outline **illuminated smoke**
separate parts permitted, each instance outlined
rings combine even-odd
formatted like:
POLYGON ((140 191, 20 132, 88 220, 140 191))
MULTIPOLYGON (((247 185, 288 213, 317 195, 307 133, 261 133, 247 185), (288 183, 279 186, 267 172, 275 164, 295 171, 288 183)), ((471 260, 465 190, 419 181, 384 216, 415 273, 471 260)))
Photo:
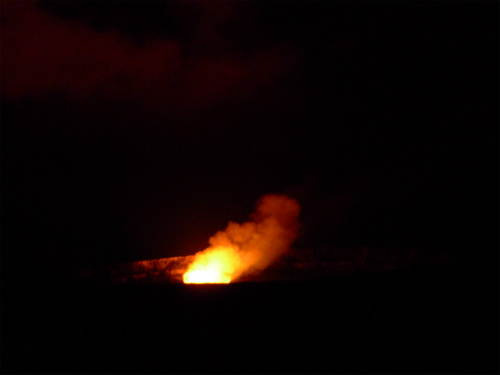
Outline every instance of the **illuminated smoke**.
POLYGON ((237 279, 242 276, 257 273, 263 270, 288 250, 290 245, 297 237, 299 225, 298 220, 300 206, 295 200, 283 195, 266 195, 259 200, 256 210, 251 216, 252 221, 241 224, 230 222, 224 232, 220 231, 210 238, 209 242, 211 246, 195 255, 195 259, 183 276, 183 282, 188 283, 228 283, 237 279))

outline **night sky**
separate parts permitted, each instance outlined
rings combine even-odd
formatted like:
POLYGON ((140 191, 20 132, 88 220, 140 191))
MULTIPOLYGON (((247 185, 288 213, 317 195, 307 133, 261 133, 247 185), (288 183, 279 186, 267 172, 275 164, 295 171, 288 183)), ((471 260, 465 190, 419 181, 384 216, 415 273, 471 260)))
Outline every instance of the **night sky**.
POLYGON ((297 199, 302 207, 302 233, 298 247, 385 246, 444 252, 472 262, 478 260, 498 266, 498 131, 499 73, 498 2, 209 2, 87 1, 55 2, 1 1, 2 275, 11 282, 67 279, 78 269, 120 262, 192 254, 206 247, 208 238, 230 221, 245 222, 259 196, 281 192, 297 199))

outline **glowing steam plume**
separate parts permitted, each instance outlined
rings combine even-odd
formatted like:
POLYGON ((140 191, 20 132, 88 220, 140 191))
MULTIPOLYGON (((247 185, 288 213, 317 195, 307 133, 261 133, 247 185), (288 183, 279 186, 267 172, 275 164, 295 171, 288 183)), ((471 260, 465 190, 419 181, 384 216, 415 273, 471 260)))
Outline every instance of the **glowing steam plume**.
POLYGON ((210 238, 209 242, 211 246, 195 255, 195 259, 189 266, 183 277, 184 283, 228 283, 242 276, 262 271, 288 250, 290 245, 297 237, 299 225, 298 220, 300 206, 295 200, 283 195, 266 195, 259 200, 256 210, 251 216, 252 221, 241 224, 230 222, 224 232, 220 231, 210 238))

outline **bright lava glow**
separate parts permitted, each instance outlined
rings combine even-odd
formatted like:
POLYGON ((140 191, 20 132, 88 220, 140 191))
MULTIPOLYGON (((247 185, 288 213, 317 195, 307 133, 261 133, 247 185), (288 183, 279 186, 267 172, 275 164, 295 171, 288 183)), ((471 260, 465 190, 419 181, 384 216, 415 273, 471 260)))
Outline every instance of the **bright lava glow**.
POLYGON ((183 283, 229 283, 239 279, 243 276, 254 274, 263 270, 287 251, 290 245, 297 236, 299 224, 297 219, 301 208, 296 201, 283 195, 270 195, 263 196, 259 201, 256 210, 251 216, 252 221, 241 224, 229 222, 225 230, 218 232, 209 239, 210 247, 195 254, 194 260, 189 266, 183 276, 183 283))
POLYGON ((231 247, 217 247, 205 253, 201 253, 197 255, 195 262, 191 264, 187 271, 183 276, 184 283, 223 283, 228 284, 231 280, 231 276, 235 268, 237 268, 240 262, 240 258, 236 250, 231 247))
POLYGON ((194 270, 185 274, 183 279, 185 283, 226 283, 226 284, 230 282, 230 278, 228 276, 224 276, 219 274, 214 270, 194 270))

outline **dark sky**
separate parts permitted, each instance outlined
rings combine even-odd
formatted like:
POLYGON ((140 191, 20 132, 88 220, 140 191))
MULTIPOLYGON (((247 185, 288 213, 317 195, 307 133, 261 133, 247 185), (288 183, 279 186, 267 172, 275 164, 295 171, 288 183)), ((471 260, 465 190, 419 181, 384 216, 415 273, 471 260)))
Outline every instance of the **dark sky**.
POLYGON ((36 270, 44 274, 121 261, 191 254, 206 247, 208 238, 230 221, 246 221, 258 197, 268 193, 286 193, 296 198, 304 208, 302 246, 368 245, 428 248, 482 259, 498 253, 498 105, 499 99, 498 2, 179 2, 118 1, 24 2, 1 1, 2 268, 36 270))

